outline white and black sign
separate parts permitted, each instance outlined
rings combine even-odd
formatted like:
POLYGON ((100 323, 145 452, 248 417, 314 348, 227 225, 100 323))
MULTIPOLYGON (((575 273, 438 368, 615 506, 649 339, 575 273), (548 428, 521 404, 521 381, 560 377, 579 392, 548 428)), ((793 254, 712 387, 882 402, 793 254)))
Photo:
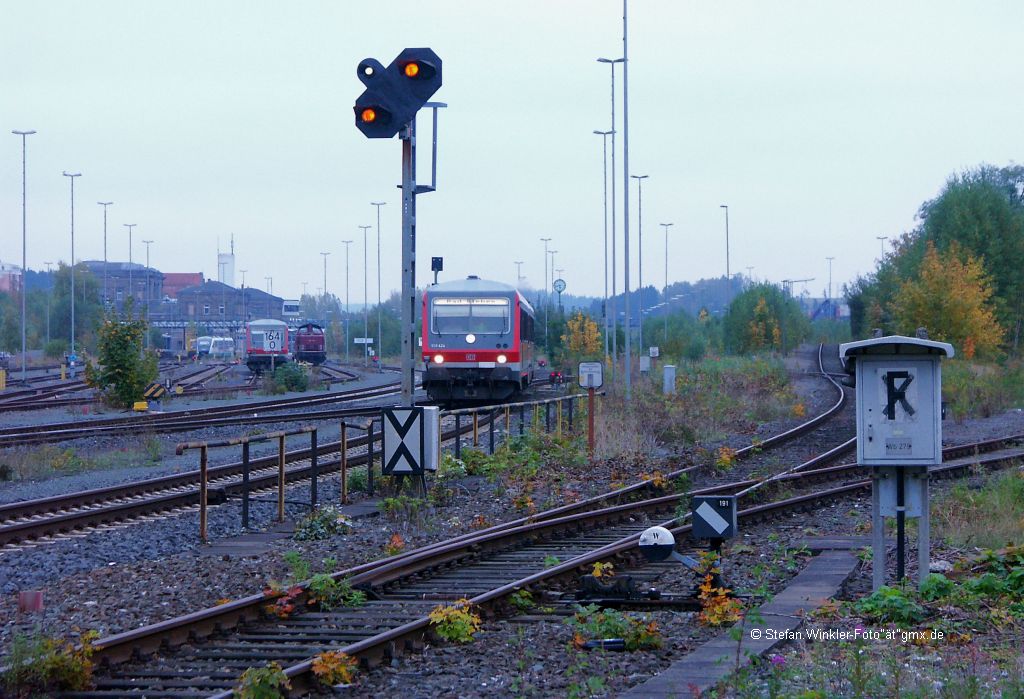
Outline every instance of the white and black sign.
POLYGON ((731 495, 713 495, 709 496, 696 496, 691 500, 692 518, 692 535, 698 539, 721 539, 734 537, 737 532, 737 514, 736 497, 731 495))
POLYGON ((600 362, 580 362, 578 366, 578 381, 581 388, 589 388, 598 389, 603 386, 603 364, 600 362))
POLYGON ((649 356, 652 358, 659 358, 660 354, 660 347, 656 346, 649 346, 649 356))
POLYGON ((422 475, 424 470, 424 442, 423 407, 413 407, 409 408, 383 408, 382 413, 383 436, 382 453, 382 471, 383 475, 402 474, 422 475))

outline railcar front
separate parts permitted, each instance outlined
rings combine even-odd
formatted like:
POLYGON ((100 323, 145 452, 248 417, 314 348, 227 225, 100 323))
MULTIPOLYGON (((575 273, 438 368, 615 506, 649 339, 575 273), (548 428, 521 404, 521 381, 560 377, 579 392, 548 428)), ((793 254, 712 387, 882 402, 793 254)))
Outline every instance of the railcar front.
POLYGON ((272 370, 277 366, 288 361, 289 333, 287 324, 282 321, 271 319, 252 320, 247 326, 246 343, 246 364, 252 372, 261 372, 265 370, 272 370))

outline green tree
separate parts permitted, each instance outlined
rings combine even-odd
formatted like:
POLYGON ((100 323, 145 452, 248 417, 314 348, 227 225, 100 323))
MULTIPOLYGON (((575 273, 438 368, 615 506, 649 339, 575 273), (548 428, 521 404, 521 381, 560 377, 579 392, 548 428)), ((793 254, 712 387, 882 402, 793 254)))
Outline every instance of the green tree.
POLYGON ((85 373, 87 384, 102 391, 107 401, 115 406, 126 407, 141 399, 146 386, 158 377, 157 355, 143 352, 143 342, 148 327, 144 319, 134 317, 130 299, 121 318, 112 314, 106 316, 98 331, 98 366, 87 360, 85 373))
MULTIPOLYGON (((76 344, 91 348, 96 346, 96 331, 103 319, 103 313, 98 282, 84 265, 78 264, 75 269, 75 310, 76 344)), ((54 275, 54 296, 51 310, 52 338, 70 338, 71 330, 71 268, 62 262, 54 275)))
POLYGON ((727 345, 734 353, 748 353, 769 350, 787 352, 808 337, 810 330, 809 322, 796 302, 787 296, 778 288, 770 284, 758 284, 751 286, 738 295, 731 303, 724 321, 724 332, 727 345))

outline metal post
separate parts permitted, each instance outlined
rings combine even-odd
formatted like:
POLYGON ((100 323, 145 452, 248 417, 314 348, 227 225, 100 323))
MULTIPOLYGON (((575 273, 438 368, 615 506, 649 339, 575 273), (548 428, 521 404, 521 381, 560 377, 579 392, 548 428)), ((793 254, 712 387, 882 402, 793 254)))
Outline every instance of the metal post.
POLYGON ((375 206, 377 211, 377 275, 378 307, 378 319, 376 355, 378 359, 377 368, 379 373, 383 371, 382 352, 382 306, 381 283, 381 242, 380 219, 380 207, 386 204, 386 202, 371 202, 371 205, 375 206))
POLYGON ((507 436, 510 432, 510 407, 506 405, 505 410, 505 430, 507 436))
POLYGON ((347 495, 347 453, 348 449, 347 430, 347 425, 343 420, 340 425, 341 469, 341 505, 347 504, 348 500, 347 495))
POLYGON ((556 434, 559 439, 562 435, 562 425, 563 403, 563 399, 559 399, 556 405, 556 434))
POLYGON ((202 543, 207 543, 208 539, 207 530, 207 512, 208 494, 207 490, 208 468, 208 447, 203 443, 200 453, 200 538, 202 543))
POLYGON ((905 507, 906 503, 905 490, 906 485, 905 472, 904 468, 896 468, 896 512, 897 534, 897 561, 896 582, 901 584, 905 576, 905 526, 906 516, 905 507))
POLYGON ((545 432, 550 433, 551 431, 551 423, 550 425, 551 412, 550 408, 551 406, 550 402, 545 402, 545 432))
POLYGON ((21 131, 13 130, 13 134, 21 136, 23 145, 22 180, 23 187, 22 206, 22 263, 20 288, 21 304, 21 378, 23 383, 27 382, 26 371, 26 359, 27 355, 26 330, 27 256, 27 230, 26 183, 26 164, 27 136, 36 133, 32 130, 21 131))
POLYGON ((638 310, 638 351, 642 353, 644 350, 643 327, 643 312, 644 308, 643 297, 642 254, 642 183, 644 179, 648 178, 648 175, 632 175, 631 177, 638 180, 638 281, 639 297, 638 301, 639 305, 638 310))
POLYGON ((479 429, 478 420, 478 412, 473 412, 472 422, 473 430, 473 446, 478 448, 478 433, 479 429))
POLYGON ((880 467, 872 467, 872 590, 876 591, 885 584, 886 561, 886 550, 884 530, 884 519, 881 514, 881 494, 883 471, 880 467))
POLYGON ((455 458, 459 459, 461 455, 461 427, 460 423, 461 414, 456 413, 455 418, 455 445, 454 450, 455 458))
POLYGON ((568 400, 568 428, 569 432, 574 432, 574 409, 575 399, 570 397, 568 400))
POLYGON ((75 271, 74 234, 74 179, 82 174, 80 173, 67 173, 66 171, 62 174, 70 178, 71 186, 71 263, 70 267, 71 279, 70 289, 71 291, 71 354, 74 355, 76 347, 75 340, 75 271))
POLYGON ((519 426, 519 435, 522 436, 524 435, 525 427, 525 405, 520 405, 519 426))
POLYGON ((667 347, 668 335, 668 322, 669 308, 668 285, 668 229, 675 224, 672 223, 660 223, 664 230, 665 238, 665 283, 663 295, 664 309, 664 342, 667 347))
POLYGON ((367 427, 368 449, 367 474, 368 490, 371 497, 374 495, 374 478, 373 473, 374 451, 374 436, 373 432, 374 424, 374 420, 370 419, 367 427))
POLYGON ((593 459, 595 444, 595 436, 594 432, 595 428, 594 414, 595 404, 594 406, 595 389, 591 387, 588 390, 588 447, 589 457, 593 459))
POLYGON ((369 339, 368 324, 368 267, 367 230, 372 227, 368 225, 364 226, 357 226, 362 229, 364 236, 364 332, 363 336, 364 342, 363 350, 364 366, 368 366, 368 344, 365 342, 369 339))
POLYGON ((318 469, 317 428, 314 427, 310 433, 311 463, 311 509, 314 510, 318 508, 318 469))
POLYGON ((930 517, 929 484, 930 473, 925 466, 917 475, 915 479, 920 489, 920 499, 922 510, 919 520, 918 537, 918 578, 919 586, 923 584, 930 571, 930 517))
POLYGON ((607 138, 612 132, 607 132, 595 130, 594 133, 602 136, 603 148, 603 174, 604 250, 604 304, 603 308, 604 322, 604 352, 606 365, 609 361, 610 353, 610 325, 608 283, 608 192, 607 159, 607 138))
POLYGON ((625 398, 628 402, 631 398, 631 337, 630 286, 629 227, 630 223, 629 214, 629 139, 628 116, 628 45, 627 0, 623 0, 623 137, 624 141, 623 152, 623 163, 624 191, 623 195, 624 237, 624 283, 625 305, 625 398))
POLYGON ((489 432, 489 452, 492 456, 494 454, 495 446, 495 424, 497 420, 496 411, 491 413, 490 419, 489 432))
POLYGON ((277 522, 284 522, 285 518, 285 435, 280 435, 279 440, 278 471, 278 483, 277 522))
POLYGON ((242 465, 243 469, 242 476, 242 484, 243 488, 242 499, 242 523, 244 529, 249 529, 250 488, 250 452, 248 439, 242 442, 242 465))
POLYGON ((402 140, 402 279, 401 335, 402 406, 414 406, 416 333, 415 332, 416 300, 415 267, 416 201, 415 166, 416 162, 415 145, 416 121, 414 117, 399 135, 402 140))

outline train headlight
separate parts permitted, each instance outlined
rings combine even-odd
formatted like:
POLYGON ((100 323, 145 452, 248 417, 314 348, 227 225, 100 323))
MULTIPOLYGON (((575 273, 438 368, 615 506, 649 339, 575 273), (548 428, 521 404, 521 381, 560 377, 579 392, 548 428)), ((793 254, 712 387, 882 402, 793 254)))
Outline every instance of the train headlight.
POLYGON ((475 343, 476 339, 475 335, 471 333, 467 335, 465 339, 467 343, 471 344, 475 343))
POLYGON ((497 362, 500 364, 504 364, 507 362, 507 358, 505 354, 501 354, 497 356, 497 362))
POLYGON ((444 358, 442 354, 438 354, 433 356, 433 362, 436 364, 441 364, 444 362, 444 358))

